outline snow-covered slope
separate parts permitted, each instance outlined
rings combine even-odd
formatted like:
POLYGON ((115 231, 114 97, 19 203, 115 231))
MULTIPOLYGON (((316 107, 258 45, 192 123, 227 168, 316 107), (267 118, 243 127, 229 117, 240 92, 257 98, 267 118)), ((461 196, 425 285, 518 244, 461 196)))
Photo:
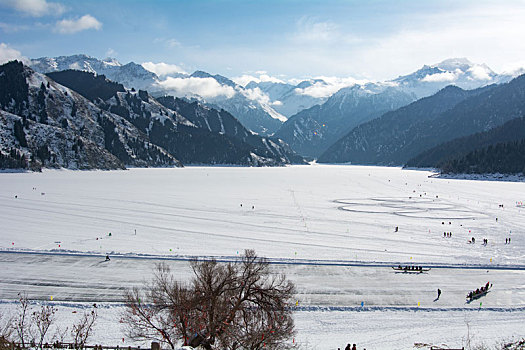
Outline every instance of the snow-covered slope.
POLYGON ((411 95, 393 86, 386 84, 379 84, 369 83, 365 85, 356 85, 341 89, 321 105, 317 105, 301 112, 291 117, 275 135, 289 144, 294 150, 300 154, 312 157, 317 157, 346 133, 354 127, 379 116, 386 112, 400 107, 412 102, 415 98, 411 95))
POLYGON ((103 60, 81 54, 69 56, 61 56, 52 58, 48 57, 44 57, 31 60, 30 67, 40 73, 46 73, 66 70, 70 69, 86 71, 100 75, 104 75, 111 80, 122 84, 126 87, 151 91, 156 91, 158 86, 159 78, 156 74, 147 70, 141 65, 131 62, 124 65, 113 58, 107 58, 103 60))
POLYGON ((147 70, 141 65, 131 62, 124 65, 114 59, 109 58, 102 60, 85 55, 80 55, 64 56, 51 58, 45 57, 31 60, 31 67, 38 72, 45 73, 60 71, 70 69, 86 71, 106 76, 110 80, 121 83, 127 88, 147 90, 155 96, 160 96, 168 94, 178 97, 185 97, 196 98, 205 103, 225 109, 239 119, 244 126, 255 132, 265 135, 273 134, 287 118, 278 113, 266 99, 265 95, 254 89, 247 89, 220 75, 214 75, 201 71, 197 71, 190 75, 181 73, 171 74, 161 79, 153 72, 147 70))
POLYGON ((259 88, 262 92, 268 96, 272 107, 278 112, 287 117, 290 117, 305 109, 307 109, 315 105, 324 103, 328 97, 324 96, 314 96, 311 94, 305 93, 305 89, 312 86, 313 84, 326 85, 326 83, 320 79, 304 80, 298 84, 294 85, 286 83, 274 82, 267 81, 263 82, 251 82, 246 85, 245 89, 254 89, 259 88))
POLYGON ((433 94, 448 85, 454 85, 469 90, 496 83, 508 82, 513 77, 506 75, 499 75, 490 69, 487 65, 474 63, 465 58, 451 58, 436 64, 429 65, 425 65, 420 69, 413 73, 393 79, 392 82, 396 84, 403 90, 414 94, 419 98, 425 97, 433 94))
POLYGON ((3 112, 0 126, 2 137, 0 152, 0 168, 24 168, 59 167, 77 169, 104 168, 123 168, 125 164, 136 167, 149 166, 180 166, 179 160, 187 164, 232 164, 248 166, 277 166, 292 163, 304 163, 303 159, 295 153, 282 141, 263 138, 248 131, 231 114, 196 105, 183 111, 193 118, 197 114, 206 114, 205 122, 223 127, 211 129, 204 123, 194 124, 177 111, 162 105, 146 91, 130 89, 89 72, 70 70, 49 73, 45 75, 37 73, 17 61, 0 66, 0 108, 3 112), (233 125, 225 128, 226 121, 233 125))
POLYGON ((254 135, 246 129, 229 113, 208 108, 197 103, 191 104, 167 98, 161 100, 174 102, 161 104, 146 91, 126 90, 122 85, 111 82, 87 72, 69 70, 47 74, 53 79, 77 91, 96 103, 100 108, 116 114, 130 122, 152 142, 167 150, 171 154, 186 164, 230 164, 260 166, 282 165, 290 163, 302 163, 303 159, 277 140, 270 148, 260 136, 254 135))
POLYGON ((167 166, 180 165, 179 161, 160 147, 149 142, 148 138, 124 118, 108 111, 101 109, 74 91, 55 82, 51 79, 15 61, 0 67, 0 108, 2 112, 2 124, 3 133, 1 149, 4 154, 9 154, 12 148, 25 156, 26 162, 25 167, 35 168, 46 167, 63 167, 77 169, 99 168, 108 169, 124 168, 124 164, 134 166, 167 166))
MULTIPOLYGON (((273 135, 287 118, 275 110, 270 104, 270 102, 260 90, 254 89, 247 89, 237 84, 231 80, 220 75, 214 75, 201 71, 196 71, 189 78, 200 79, 214 79, 220 87, 229 87, 229 93, 222 94, 201 98, 202 102, 207 103, 219 109, 224 109, 233 115, 247 128, 261 135, 273 135)), ((167 92, 176 96, 181 96, 179 91, 167 89, 167 92)), ((182 95, 188 96, 186 93, 182 95)))

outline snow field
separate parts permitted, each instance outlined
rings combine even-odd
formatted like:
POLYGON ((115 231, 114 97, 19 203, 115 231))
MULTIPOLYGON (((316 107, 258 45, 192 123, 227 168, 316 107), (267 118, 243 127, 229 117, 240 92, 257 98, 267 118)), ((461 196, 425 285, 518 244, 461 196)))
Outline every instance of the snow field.
POLYGON ((172 260, 197 256, 233 259, 249 248, 270 259, 276 272, 285 272, 298 286, 297 340, 304 349, 336 349, 354 341, 369 349, 411 349, 415 342, 460 345, 466 331, 465 318, 469 318, 479 340, 491 343, 499 339, 523 335, 522 323, 525 306, 525 243, 522 224, 525 210, 515 205, 523 196, 525 183, 441 179, 429 178, 429 172, 373 167, 313 165, 278 168, 189 167, 182 169, 133 169, 126 171, 46 171, 39 173, 0 173, 0 265, 0 307, 9 308, 19 290, 26 290, 35 299, 74 303, 107 303, 107 314, 101 318, 100 342, 121 341, 122 334, 115 322, 124 289, 140 284, 148 277, 155 262, 165 259, 179 279, 189 279, 190 273, 186 261, 172 260), (488 282, 495 284, 490 293, 478 301, 465 304, 465 293, 488 282), (389 267, 398 264, 431 266, 431 272, 420 274, 397 273, 389 267), (112 258, 109 263, 101 262, 108 252, 112 258), (319 262, 352 266, 322 266, 319 262), (437 287, 444 292, 435 302, 437 287), (452 232, 452 238, 443 238, 443 232, 452 232), (476 244, 467 244, 471 237, 476 237, 476 244), (507 237, 512 237, 512 244, 504 244, 507 237), (489 239, 486 246, 480 244, 484 238, 489 239))

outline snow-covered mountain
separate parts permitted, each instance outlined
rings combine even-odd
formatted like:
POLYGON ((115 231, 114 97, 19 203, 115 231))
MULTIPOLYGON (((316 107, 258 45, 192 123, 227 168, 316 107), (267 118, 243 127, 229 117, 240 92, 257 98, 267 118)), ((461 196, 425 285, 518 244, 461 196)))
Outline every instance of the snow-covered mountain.
POLYGON ((163 89, 164 94, 198 100, 200 102, 219 109, 224 109, 233 115, 247 128, 258 134, 266 136, 276 132, 287 118, 274 110, 264 94, 255 89, 246 89, 240 85, 225 77, 220 75, 213 75, 203 71, 196 71, 189 76, 173 78, 169 77, 165 81, 160 83, 163 89))
POLYGON ((170 74, 162 79, 153 72, 147 70, 141 65, 131 62, 124 65, 112 58, 102 60, 82 54, 81 55, 63 56, 51 58, 45 57, 31 60, 30 66, 37 72, 46 73, 70 69, 86 71, 106 76, 110 80, 121 83, 127 88, 141 89, 149 91, 153 96, 172 95, 179 97, 197 98, 200 102, 224 109, 234 115, 244 126, 257 133, 264 135, 271 135, 286 121, 286 117, 274 110, 261 92, 253 89, 246 89, 227 78, 219 75, 214 75, 201 71, 197 71, 190 75, 181 73, 170 74))
POLYGON ((270 166, 305 162, 280 140, 263 138, 248 131, 232 116, 225 111, 219 111, 194 103, 171 109, 160 103, 145 90, 126 89, 122 84, 109 81, 104 76, 82 71, 70 70, 49 73, 45 75, 38 73, 18 62, 14 61, 0 67, 0 155, 0 167, 20 168, 63 167, 77 169, 117 169, 126 166, 179 166, 179 160, 187 164, 233 164, 251 166, 270 166))
POLYGON ((246 89, 255 89, 259 88, 261 92, 265 94, 269 97, 271 106, 278 112, 287 117, 290 117, 305 109, 307 109, 315 105, 324 103, 328 97, 326 96, 316 96, 306 93, 306 90, 314 85, 327 85, 327 83, 320 79, 311 79, 302 81, 298 84, 294 85, 288 83, 280 82, 263 81, 259 82, 252 81, 245 86, 246 89))
MULTIPOLYGON (((449 86, 430 96, 419 100, 407 106, 385 114, 381 117, 359 125, 344 136, 318 158, 318 162, 333 163, 351 162, 355 164, 384 165, 404 165, 412 158, 419 158, 419 154, 446 142, 459 138, 490 130, 516 118, 522 117, 525 110, 525 75, 516 78, 505 84, 492 85, 472 90, 464 90, 455 86, 449 86)), ((421 157, 438 161, 468 149, 455 140, 454 147, 447 146, 445 150, 438 147, 421 157)), ((472 141, 472 147, 478 141, 472 141)), ((435 165, 426 163, 427 167, 435 165)), ((482 136, 478 135, 473 140, 482 136)))
POLYGON ((507 82, 513 77, 506 75, 499 75, 489 68, 487 65, 474 63, 465 58, 451 58, 436 64, 429 65, 425 65, 420 69, 410 74, 402 76, 392 80, 391 82, 397 84, 403 90, 414 94, 419 98, 429 96, 449 85, 455 85, 463 89, 469 90, 496 83, 502 83, 507 82))
POLYGON ((121 83, 127 88, 131 88, 147 90, 153 92, 158 90, 159 77, 154 73, 147 70, 141 65, 131 62, 127 64, 122 64, 114 58, 108 58, 101 60, 87 55, 79 54, 80 55, 62 56, 52 58, 44 57, 31 60, 30 67, 37 72, 42 73, 47 73, 71 69, 85 71, 100 75, 104 75, 110 80, 121 83))
POLYGON ((150 142, 149 138, 125 118, 100 108, 73 90, 57 83, 45 75, 36 72, 19 62, 14 61, 0 66, 0 128, 2 133, 0 151, 5 156, 14 155, 21 160, 16 164, 5 163, 1 166, 39 169, 43 167, 62 167, 74 169, 122 169, 124 165, 139 166, 177 166, 181 163, 164 149, 150 142))
MULTIPOLYGON (((473 63, 464 58, 452 58, 433 65, 426 65, 414 72, 386 82, 357 84, 339 90, 320 106, 314 106, 291 117, 275 135, 285 140, 295 150, 301 154, 314 157, 318 156, 332 144, 355 127, 372 119, 379 117, 384 113, 401 107, 415 100, 432 95, 449 85, 453 85, 469 90, 495 84, 505 83, 520 74, 520 69, 510 73, 497 74, 486 65, 473 63)), ((267 87, 267 91, 272 91, 272 87, 267 87)))
POLYGON ((415 97, 390 84, 379 84, 370 83, 363 85, 356 85, 341 89, 321 105, 316 105, 291 117, 275 135, 287 142, 297 153, 311 157, 317 157, 340 138, 357 125, 378 117, 386 112, 403 106, 415 100, 415 97))

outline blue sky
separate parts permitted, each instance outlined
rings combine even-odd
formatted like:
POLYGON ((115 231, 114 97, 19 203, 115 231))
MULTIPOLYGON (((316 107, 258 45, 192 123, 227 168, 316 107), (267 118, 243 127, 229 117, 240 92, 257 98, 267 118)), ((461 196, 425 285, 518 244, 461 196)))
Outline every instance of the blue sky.
POLYGON ((320 1, 228 0, 205 1, 201 0, 141 0, 89 0, 85 1, 41 0, 0 0, 0 57, 19 54, 31 58, 82 53, 101 58, 112 56, 124 63, 131 61, 171 64, 187 72, 199 69, 232 77, 264 71, 270 75, 286 79, 320 76, 337 76, 383 80, 412 72, 425 64, 432 64, 451 57, 466 57, 477 63, 485 63, 498 72, 525 65, 525 1, 450 1, 446 0, 346 1, 324 0, 320 1))

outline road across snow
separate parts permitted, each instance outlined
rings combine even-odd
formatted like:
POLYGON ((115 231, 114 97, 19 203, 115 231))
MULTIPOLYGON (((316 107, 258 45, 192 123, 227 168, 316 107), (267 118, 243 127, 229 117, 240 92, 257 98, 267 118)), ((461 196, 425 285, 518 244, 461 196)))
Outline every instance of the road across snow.
MULTIPOLYGON (((359 310, 362 302, 368 309, 412 310, 419 308, 431 308, 439 311, 452 310, 468 310, 480 308, 479 302, 466 303, 465 296, 467 291, 479 287, 489 281, 496 285, 482 301, 486 308, 497 310, 525 310, 525 287, 515 281, 525 281, 525 268, 486 269, 461 267, 449 268, 435 267, 424 273, 408 273, 395 271, 389 266, 382 266, 361 264, 357 266, 327 265, 318 265, 311 261, 306 263, 298 261, 279 262, 271 265, 274 273, 284 273, 298 286, 297 298, 300 310, 359 310), (440 299, 436 300, 437 287, 441 289, 443 293, 440 299)), ((123 293, 125 289, 143 285, 150 277, 156 263, 166 262, 178 280, 189 280, 192 274, 188 261, 125 256, 114 256, 107 262, 103 256, 76 254, 2 252, 0 256, 1 272, 0 293, 4 299, 16 299, 20 290, 28 291, 30 299, 49 300, 52 295, 55 301, 96 302, 123 302, 123 293)))
MULTIPOLYGON (((51 296, 67 310, 92 302, 103 303, 108 313, 101 322, 115 322, 124 289, 138 285, 149 276, 155 262, 164 261, 170 264, 177 278, 187 280, 190 276, 187 259, 196 256, 233 260, 248 247, 271 259, 275 272, 284 272, 298 285, 297 340, 303 348, 324 349, 342 347, 348 342, 358 342, 369 349, 412 348, 415 342, 461 344, 468 322, 480 341, 492 342, 499 339, 523 334, 522 324, 525 307, 525 237, 522 226, 525 210, 515 205, 525 195, 525 184, 427 178, 430 173, 392 168, 343 166, 295 166, 283 168, 234 168, 134 169, 127 171, 101 172, 46 171, 42 173, 0 174, 0 250, 0 297, 3 301, 0 307, 11 308, 18 292, 25 289, 34 299, 48 300, 51 296), (488 282, 495 284, 493 290, 485 297, 469 304, 465 302, 465 293, 488 282), (397 273, 389 267, 399 264, 432 266, 430 273, 417 274, 397 273), (435 301, 437 287, 443 291, 441 298, 435 301), (110 262, 102 262, 108 252, 112 258, 110 262), (480 245, 484 237, 488 239, 488 245, 480 245), (444 232, 451 232, 453 237, 444 237, 444 232), (477 238, 475 244, 467 243, 473 237, 477 238)), ((98 336, 101 340, 114 341, 121 339, 121 331, 109 325, 98 336)))

